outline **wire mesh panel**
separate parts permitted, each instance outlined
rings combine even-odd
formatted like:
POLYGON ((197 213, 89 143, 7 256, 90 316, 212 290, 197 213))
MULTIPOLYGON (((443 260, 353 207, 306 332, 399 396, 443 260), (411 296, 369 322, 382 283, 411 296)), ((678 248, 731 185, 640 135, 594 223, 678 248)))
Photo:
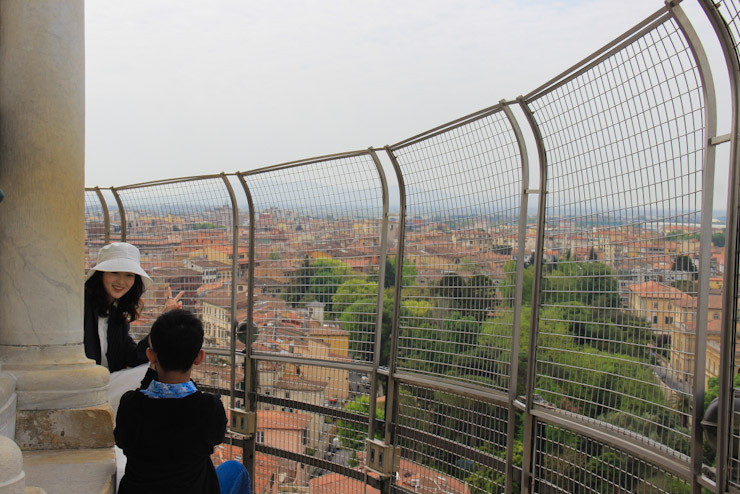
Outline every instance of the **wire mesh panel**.
MULTIPOLYGON (((257 445, 269 446, 273 455, 290 458, 292 452, 330 463, 324 466, 293 460, 280 460, 281 467, 292 471, 279 471, 280 488, 308 489, 312 492, 328 492, 340 485, 360 492, 366 483, 336 472, 357 467, 363 462, 364 442, 368 435, 369 411, 377 402, 369 396, 372 365, 375 355, 377 313, 381 312, 378 295, 383 283, 383 251, 384 184, 371 154, 363 152, 319 159, 315 161, 273 167, 244 175, 254 209, 254 301, 253 318, 255 330, 252 354, 257 360, 257 445), (297 442, 292 431, 281 425, 300 421, 305 440, 297 442), (334 361, 331 366, 305 364, 313 360, 334 361), (356 362, 366 363, 365 367, 357 367, 356 362), (331 472, 325 466, 337 465, 331 472), (261 356, 272 356, 267 360, 259 360, 261 356)), ((385 332, 390 333, 390 320, 382 322, 385 332)))
MULTIPOLYGON (((735 259, 735 272, 728 272, 724 279, 729 285, 722 288, 732 292, 733 307, 722 307, 722 316, 731 318, 732 323, 729 327, 729 335, 722 334, 720 328, 729 326, 720 324, 720 320, 710 320, 707 338, 707 388, 705 398, 705 417, 703 424, 713 424, 706 427, 706 434, 710 447, 706 448, 704 462, 719 469, 724 468, 727 463, 719 464, 719 436, 725 432, 717 430, 719 411, 722 407, 735 407, 734 413, 730 408, 729 465, 728 473, 725 477, 735 489, 740 488, 740 427, 740 407, 736 398, 730 397, 724 404, 720 400, 720 373, 729 369, 722 369, 721 354, 729 355, 734 368, 724 376, 732 376, 733 396, 740 396, 740 356, 737 352, 738 346, 738 328, 737 297, 740 291, 738 267, 740 262, 737 251, 731 254, 735 259), (729 352, 723 347, 730 346, 729 352)), ((731 53, 740 65, 740 3, 736 0, 725 0, 717 2, 702 2, 711 17, 717 14, 730 40, 720 34, 720 41, 732 48, 731 53)), ((738 163, 736 154, 732 165, 735 169, 735 173, 730 172, 730 177, 736 176, 738 163)), ((732 231, 729 227, 718 234, 722 239, 732 231)), ((733 148, 737 154, 737 135, 732 135, 733 148)), ((736 120, 734 124, 737 128, 737 104, 735 100, 733 115, 736 120)), ((733 197, 732 190, 738 186, 730 181, 729 188, 731 198, 733 197)), ((731 199, 729 207, 738 210, 737 197, 734 204, 731 199)), ((737 85, 738 75, 735 64, 735 73, 731 80, 737 85)), ((739 88, 735 86, 733 90, 736 101, 739 88)), ((733 217, 728 209, 728 222, 733 217)), ((737 238, 734 246, 740 245, 737 238)), ((719 254, 712 258, 720 259, 719 254)))
POLYGON ((391 147, 390 151, 398 164, 405 184, 406 210, 403 257, 402 268, 401 311, 399 316, 398 369, 483 384, 505 392, 509 385, 514 301, 515 259, 519 245, 518 227, 522 186, 522 165, 515 133, 504 112, 497 109, 391 147))
POLYGON ((550 494, 559 492, 564 494, 641 493, 690 494, 691 490, 690 485, 676 476, 667 473, 662 469, 639 458, 627 451, 622 451, 602 444, 568 430, 555 426, 538 423, 536 437, 536 450, 533 492, 550 494))
MULTIPOLYGON (((264 404, 260 410, 278 410, 290 413, 296 412, 303 413, 299 408, 304 404, 310 405, 313 411, 317 407, 325 407, 323 411, 306 412, 311 414, 312 419, 308 426, 309 441, 306 448, 315 452, 320 457, 325 459, 338 448, 340 440, 345 443, 344 447, 349 449, 350 441, 341 429, 346 427, 341 425, 337 426, 337 410, 343 410, 367 416, 369 405, 367 390, 358 373, 341 368, 330 368, 308 365, 300 365, 288 362, 262 361, 259 365, 259 382, 257 392, 264 404)), ((353 457, 359 448, 355 447, 348 454, 353 457)), ((365 437, 367 434, 367 419, 364 420, 365 437)))
POLYGON ((711 4, 720 14, 733 41, 736 57, 740 62, 740 3, 736 0, 722 0, 717 2, 711 2, 711 4))
POLYGON ((620 46, 551 87, 526 98, 540 132, 547 157, 542 279, 537 347, 535 392, 551 406, 638 433, 652 443, 688 455, 698 286, 704 129, 702 88, 698 71, 688 45, 675 22, 666 16, 650 29, 637 34, 620 46))
POLYGON ((118 205, 113 194, 110 189, 93 189, 87 188, 85 192, 85 249, 86 269, 95 263, 99 249, 107 243, 120 241, 122 232, 121 215, 118 205))
MULTIPOLYGON (((402 447, 402 457, 396 483, 398 487, 415 492, 447 492, 478 494, 491 493, 503 493, 505 485, 505 463, 507 443, 507 408, 456 394, 417 387, 402 385, 400 392, 397 444, 402 447)), ((517 457, 521 467, 521 449, 517 457)))
POLYGON ((106 244, 106 238, 109 231, 109 219, 107 216, 107 205, 104 205, 95 190, 86 189, 85 194, 85 260, 86 262, 85 269, 89 268, 95 263, 99 249, 106 244))
MULTIPOLYGON (((364 461, 364 444, 368 434, 368 423, 370 400, 361 379, 354 373, 340 367, 330 368, 277 361, 261 361, 258 368, 259 380, 257 391, 258 398, 256 444, 279 450, 280 454, 293 453, 310 457, 344 467, 355 469, 364 461)), ((302 462, 291 461, 282 465, 280 473, 280 489, 304 489, 315 484, 325 484, 327 479, 313 480, 332 473, 315 465, 311 466, 302 462)), ((383 411, 382 405, 379 412, 382 419, 383 411)))
MULTIPOLYGON (((237 291, 237 321, 246 318, 246 251, 235 254, 233 246, 233 208, 231 199, 222 179, 217 177, 119 188, 117 192, 125 209, 125 239, 140 249, 142 265, 154 282, 144 295, 144 308, 140 317, 130 325, 132 336, 136 339, 147 334, 152 323, 161 312, 168 296, 181 296, 182 307, 195 313, 203 322, 205 334, 204 347, 227 349, 231 348, 232 300, 231 291, 235 284, 237 291), (239 261, 238 279, 232 280, 232 264, 239 261)), ((228 357, 211 355, 208 359, 210 364, 230 364, 228 357)))
POLYGON ((258 329, 258 341, 266 344, 261 348, 267 352, 285 346, 285 353, 303 357, 337 360, 373 361, 378 288, 380 269, 383 208, 383 190, 376 165, 369 153, 327 159, 295 166, 278 167, 247 175, 245 179, 252 196, 255 213, 254 321, 258 329))

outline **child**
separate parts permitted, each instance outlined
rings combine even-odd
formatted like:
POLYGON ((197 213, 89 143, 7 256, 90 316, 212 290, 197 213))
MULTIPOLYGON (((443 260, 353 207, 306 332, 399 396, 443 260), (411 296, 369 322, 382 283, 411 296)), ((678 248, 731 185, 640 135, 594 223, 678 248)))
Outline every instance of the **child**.
MULTIPOLYGON (((226 415, 219 397, 199 391, 190 377, 193 366, 201 363, 205 355, 202 346, 204 334, 201 321, 191 313, 183 310, 172 310, 161 315, 153 324, 149 338, 151 346, 145 351, 152 368, 145 377, 139 390, 129 391, 122 396, 116 421, 115 440, 127 457, 125 472, 118 490, 119 494, 172 493, 218 494, 223 491, 230 492, 230 486, 219 486, 217 473, 210 458, 215 446, 223 441, 226 429, 226 415)), ((240 482, 248 472, 238 465, 243 470, 239 477, 240 482)))

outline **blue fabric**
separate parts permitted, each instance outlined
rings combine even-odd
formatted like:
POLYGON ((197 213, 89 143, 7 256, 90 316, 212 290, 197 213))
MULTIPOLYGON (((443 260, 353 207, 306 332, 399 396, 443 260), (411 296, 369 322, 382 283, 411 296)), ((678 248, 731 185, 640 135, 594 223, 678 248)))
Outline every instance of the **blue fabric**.
POLYGON ((146 389, 142 389, 141 393, 151 398, 157 399, 182 398, 195 393, 197 389, 193 381, 189 381, 185 383, 168 384, 153 380, 146 389))
POLYGON ((249 474, 244 466, 239 462, 235 460, 231 460, 221 464, 215 469, 219 480, 221 494, 250 494, 250 479, 249 474))

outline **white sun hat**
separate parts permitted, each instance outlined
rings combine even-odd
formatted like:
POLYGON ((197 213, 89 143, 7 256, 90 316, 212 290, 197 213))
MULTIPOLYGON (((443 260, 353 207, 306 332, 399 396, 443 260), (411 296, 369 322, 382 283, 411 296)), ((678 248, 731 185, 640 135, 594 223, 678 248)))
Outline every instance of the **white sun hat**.
POLYGON ((140 261, 140 252, 134 245, 124 242, 115 242, 104 246, 100 250, 98 255, 97 264, 90 269, 86 276, 85 281, 89 280, 96 271, 107 272, 129 272, 137 274, 142 278, 144 291, 152 284, 152 279, 141 266, 140 261))

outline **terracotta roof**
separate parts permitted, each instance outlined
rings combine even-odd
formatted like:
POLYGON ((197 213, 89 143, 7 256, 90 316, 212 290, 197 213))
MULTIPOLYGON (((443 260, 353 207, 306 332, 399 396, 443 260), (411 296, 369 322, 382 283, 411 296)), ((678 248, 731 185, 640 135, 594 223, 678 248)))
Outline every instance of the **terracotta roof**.
POLYGON ((275 382, 275 388, 286 390, 305 391, 319 391, 323 390, 327 387, 328 383, 326 382, 311 381, 303 379, 299 377, 295 378, 289 377, 284 377, 275 382))
POLYGON ((676 301, 677 305, 693 307, 696 303, 695 297, 689 295, 673 287, 652 281, 648 281, 642 283, 630 285, 625 288, 630 291, 642 297, 649 298, 671 299, 676 301))
POLYGON ((380 491, 370 486, 366 486, 364 482, 335 473, 329 474, 314 478, 309 481, 309 488, 310 492, 331 492, 334 494, 352 494, 360 492, 364 492, 370 494, 380 494, 380 491))
POLYGON ((302 430, 307 428, 312 416, 298 412, 285 412, 277 410, 257 410, 257 430, 274 429, 285 430, 289 429, 296 430, 302 430))

